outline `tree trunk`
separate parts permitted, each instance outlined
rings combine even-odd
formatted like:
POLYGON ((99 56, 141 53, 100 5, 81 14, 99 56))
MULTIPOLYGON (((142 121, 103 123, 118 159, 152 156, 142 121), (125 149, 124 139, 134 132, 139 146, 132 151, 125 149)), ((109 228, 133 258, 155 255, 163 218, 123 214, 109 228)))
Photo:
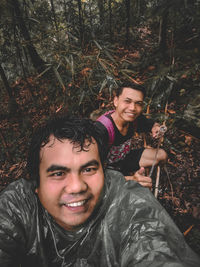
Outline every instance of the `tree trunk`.
POLYGON ((165 58, 166 55, 167 45, 167 25, 168 15, 168 11, 167 13, 166 11, 160 19, 160 23, 159 36, 159 48, 165 58))
POLYGON ((16 20, 21 33, 27 44, 26 45, 31 61, 35 69, 39 72, 43 71, 45 68, 45 63, 41 57, 40 57, 35 48, 32 42, 31 38, 24 21, 22 15, 20 8, 19 1, 17 0, 11 0, 14 10, 16 16, 16 20))
POLYGON ((97 3, 99 11, 99 22, 102 27, 103 29, 104 27, 104 15, 105 11, 104 10, 104 2, 102 0, 98 0, 97 3))
POLYGON ((64 14, 65 20, 67 24, 67 26, 70 21, 70 14, 69 13, 71 12, 68 12, 69 8, 67 6, 66 0, 64 0, 63 4, 64 10, 64 14))
POLYGON ((10 88, 9 83, 5 74, 3 67, 0 65, 0 75, 4 85, 8 94, 10 99, 12 99, 13 95, 12 93, 12 89, 10 88))
POLYGON ((56 18, 55 8, 53 0, 50 0, 52 13, 53 15, 54 22, 56 30, 58 31, 57 19, 56 18))
POLYGON ((78 4, 79 18, 79 30, 80 38, 80 42, 82 49, 84 46, 84 27, 83 20, 82 11, 82 7, 81 0, 77 0, 78 4))
POLYGON ((112 43, 112 0, 109 0, 109 26, 110 40, 112 43))
POLYGON ((130 41, 129 39, 130 37, 129 38, 130 33, 129 35, 130 23, 130 0, 125 0, 126 10, 126 18, 127 16, 126 21, 126 46, 128 46, 130 41))
MULTIPOLYGON (((14 33, 14 42, 16 47, 17 57, 18 59, 19 57, 19 61, 23 72, 24 77, 27 78, 27 76, 28 68, 25 68, 24 65, 23 58, 19 44, 17 38, 17 34, 15 29, 17 28, 15 26, 14 33)), ((12 24, 15 25, 15 23, 12 24)), ((22 48, 23 50, 23 47, 22 48)))
POLYGON ((12 114, 16 114, 16 113, 18 109, 18 105, 13 94, 11 87, 10 88, 9 83, 7 79, 6 75, 2 66, 0 64, 0 76, 2 80, 7 92, 9 96, 9 112, 12 114))
POLYGON ((138 0, 136 0, 136 8, 137 20, 139 18, 141 9, 139 8, 141 8, 140 3, 140 1, 138 0))

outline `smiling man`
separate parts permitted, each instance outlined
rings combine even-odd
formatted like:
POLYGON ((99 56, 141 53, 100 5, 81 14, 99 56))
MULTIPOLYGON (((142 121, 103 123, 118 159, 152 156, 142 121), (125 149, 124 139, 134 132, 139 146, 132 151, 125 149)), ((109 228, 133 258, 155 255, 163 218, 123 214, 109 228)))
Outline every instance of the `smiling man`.
POLYGON ((104 170, 105 151, 100 134, 92 121, 84 119, 61 117, 49 121, 35 132, 32 139, 27 163, 30 179, 26 180, 22 178, 10 184, 0 195, 0 266, 5 267, 65 267, 69 266, 80 267, 108 267, 115 266, 124 267, 133 266, 138 267, 142 266, 191 267, 199 266, 199 260, 197 256, 187 245, 183 236, 165 211, 148 189, 144 188, 134 181, 126 181, 119 172, 111 170, 104 170))
POLYGON ((145 90, 141 85, 131 82, 124 82, 118 87, 113 101, 115 110, 111 111, 97 119, 96 125, 102 133, 102 136, 108 152, 107 159, 107 165, 111 168, 121 171, 127 180, 135 180, 145 187, 152 188, 152 182, 151 178, 146 176, 144 171, 146 167, 150 167, 154 164, 165 163, 167 160, 167 153, 162 149, 157 150, 152 148, 140 148, 138 149, 132 148, 132 144, 131 139, 135 132, 147 132, 151 131, 154 138, 159 137, 158 133, 160 129, 160 125, 156 122, 155 123, 151 120, 146 119, 144 115, 142 115, 143 107, 143 102, 145 95, 145 90), (113 135, 112 142, 108 139, 113 135))
POLYGON ((57 139, 53 136, 50 136, 48 145, 47 143, 41 150, 40 155, 41 160, 39 169, 40 183, 36 191, 42 204, 55 219, 60 226, 67 230, 72 230, 84 222, 89 218, 97 204, 104 184, 104 175, 98 151, 97 145, 94 139, 93 139, 91 144, 86 141, 85 147, 89 146, 90 153, 86 150, 80 151, 80 147, 75 147, 71 141, 67 139, 62 141, 57 139))

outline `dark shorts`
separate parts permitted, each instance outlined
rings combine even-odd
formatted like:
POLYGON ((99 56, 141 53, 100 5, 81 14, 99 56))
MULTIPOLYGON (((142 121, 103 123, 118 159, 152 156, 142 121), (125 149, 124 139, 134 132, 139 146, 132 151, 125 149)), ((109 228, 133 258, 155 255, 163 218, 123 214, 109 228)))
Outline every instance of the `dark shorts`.
POLYGON ((130 152, 123 160, 108 166, 108 168, 111 168, 117 170, 121 172, 126 176, 127 175, 129 175, 134 172, 140 169, 139 162, 143 152, 145 148, 138 148, 140 149, 135 149, 130 151, 130 152))

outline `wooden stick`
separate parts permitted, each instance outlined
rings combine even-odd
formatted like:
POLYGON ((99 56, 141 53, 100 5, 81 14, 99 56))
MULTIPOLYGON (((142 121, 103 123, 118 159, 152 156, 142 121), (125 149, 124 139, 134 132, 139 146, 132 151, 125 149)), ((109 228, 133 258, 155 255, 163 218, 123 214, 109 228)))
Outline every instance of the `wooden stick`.
POLYGON ((160 166, 157 166, 157 169, 156 182, 154 195, 157 199, 158 193, 159 182, 160 174, 160 166))

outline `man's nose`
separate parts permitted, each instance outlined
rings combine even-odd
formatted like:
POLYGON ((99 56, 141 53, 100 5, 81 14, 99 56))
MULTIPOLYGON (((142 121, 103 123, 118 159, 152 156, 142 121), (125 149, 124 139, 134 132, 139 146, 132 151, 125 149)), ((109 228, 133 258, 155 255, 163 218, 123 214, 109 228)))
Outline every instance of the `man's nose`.
POLYGON ((86 191, 88 187, 87 183, 86 183, 81 175, 76 173, 69 173, 67 179, 65 187, 65 191, 69 194, 75 194, 80 193, 86 191))
POLYGON ((136 105, 135 102, 131 102, 130 104, 130 108, 131 110, 135 110, 136 109, 136 105))

